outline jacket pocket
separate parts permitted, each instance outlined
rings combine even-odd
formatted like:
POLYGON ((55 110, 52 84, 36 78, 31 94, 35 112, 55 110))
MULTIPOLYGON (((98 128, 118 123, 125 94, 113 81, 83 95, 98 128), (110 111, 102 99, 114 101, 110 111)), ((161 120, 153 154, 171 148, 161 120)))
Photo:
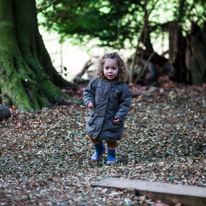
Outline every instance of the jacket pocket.
POLYGON ((115 132, 119 132, 117 131, 123 127, 123 123, 122 122, 118 123, 115 123, 111 122, 109 128, 110 131, 115 132))

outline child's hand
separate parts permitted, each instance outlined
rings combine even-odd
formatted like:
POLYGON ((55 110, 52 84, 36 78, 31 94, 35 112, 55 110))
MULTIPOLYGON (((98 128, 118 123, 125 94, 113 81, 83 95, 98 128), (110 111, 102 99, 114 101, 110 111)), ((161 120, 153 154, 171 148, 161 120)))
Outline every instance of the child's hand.
POLYGON ((113 123, 115 123, 116 124, 120 122, 120 119, 119 119, 115 117, 115 120, 114 118, 113 123))
POLYGON ((88 108, 91 109, 95 108, 94 107, 93 103, 91 102, 88 103, 88 108))

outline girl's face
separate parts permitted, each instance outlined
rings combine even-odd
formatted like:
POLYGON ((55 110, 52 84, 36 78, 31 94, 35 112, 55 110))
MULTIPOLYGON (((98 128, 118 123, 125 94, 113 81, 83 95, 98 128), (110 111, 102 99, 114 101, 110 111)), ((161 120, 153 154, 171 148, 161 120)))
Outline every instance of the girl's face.
POLYGON ((118 76, 119 68, 118 68, 116 60, 114 59, 107 58, 106 60, 105 58, 105 62, 103 68, 104 69, 103 72, 105 77, 109 80, 113 80, 118 76))

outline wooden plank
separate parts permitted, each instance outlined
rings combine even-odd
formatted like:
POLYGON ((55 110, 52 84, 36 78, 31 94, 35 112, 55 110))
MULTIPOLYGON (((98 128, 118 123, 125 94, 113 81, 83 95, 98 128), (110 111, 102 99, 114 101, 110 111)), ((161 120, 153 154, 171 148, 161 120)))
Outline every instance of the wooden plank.
POLYGON ((120 178, 109 178, 102 181, 97 182, 92 184, 92 186, 97 187, 95 186, 111 188, 125 189, 134 190, 136 195, 146 195, 147 197, 161 200, 166 203, 173 203, 171 204, 181 203, 185 206, 206 206, 206 188, 204 187, 190 186, 186 185, 174 184, 155 182, 143 181, 139 180, 135 180, 120 178))

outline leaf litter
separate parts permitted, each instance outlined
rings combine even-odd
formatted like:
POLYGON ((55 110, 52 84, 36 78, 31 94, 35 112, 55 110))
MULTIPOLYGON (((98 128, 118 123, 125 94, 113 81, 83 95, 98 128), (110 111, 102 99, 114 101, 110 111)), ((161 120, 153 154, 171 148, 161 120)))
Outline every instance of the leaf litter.
MULTIPOLYGON (((137 88, 132 86, 130 91, 135 91, 136 97, 132 99, 131 109, 126 119, 123 138, 119 143, 117 151, 117 163, 113 165, 106 165, 106 154, 99 163, 93 163, 90 159, 94 150, 85 133, 85 122, 87 115, 87 110, 83 105, 57 106, 34 113, 19 114, 16 109, 12 107, 12 117, 6 121, 1 121, 0 130, 1 137, 0 141, 0 205, 49 205, 53 206, 80 205, 155 205, 162 206, 166 205, 157 200, 151 200, 144 196, 135 196, 132 192, 119 189, 103 188, 92 188, 91 184, 109 177, 117 177, 189 185, 206 187, 206 127, 200 123, 206 116, 206 104, 205 87, 191 87, 187 86, 164 88, 158 88, 137 94, 137 88)), ((81 99, 82 87, 77 98, 81 99)), ((147 89, 137 87, 143 91, 147 89)))

